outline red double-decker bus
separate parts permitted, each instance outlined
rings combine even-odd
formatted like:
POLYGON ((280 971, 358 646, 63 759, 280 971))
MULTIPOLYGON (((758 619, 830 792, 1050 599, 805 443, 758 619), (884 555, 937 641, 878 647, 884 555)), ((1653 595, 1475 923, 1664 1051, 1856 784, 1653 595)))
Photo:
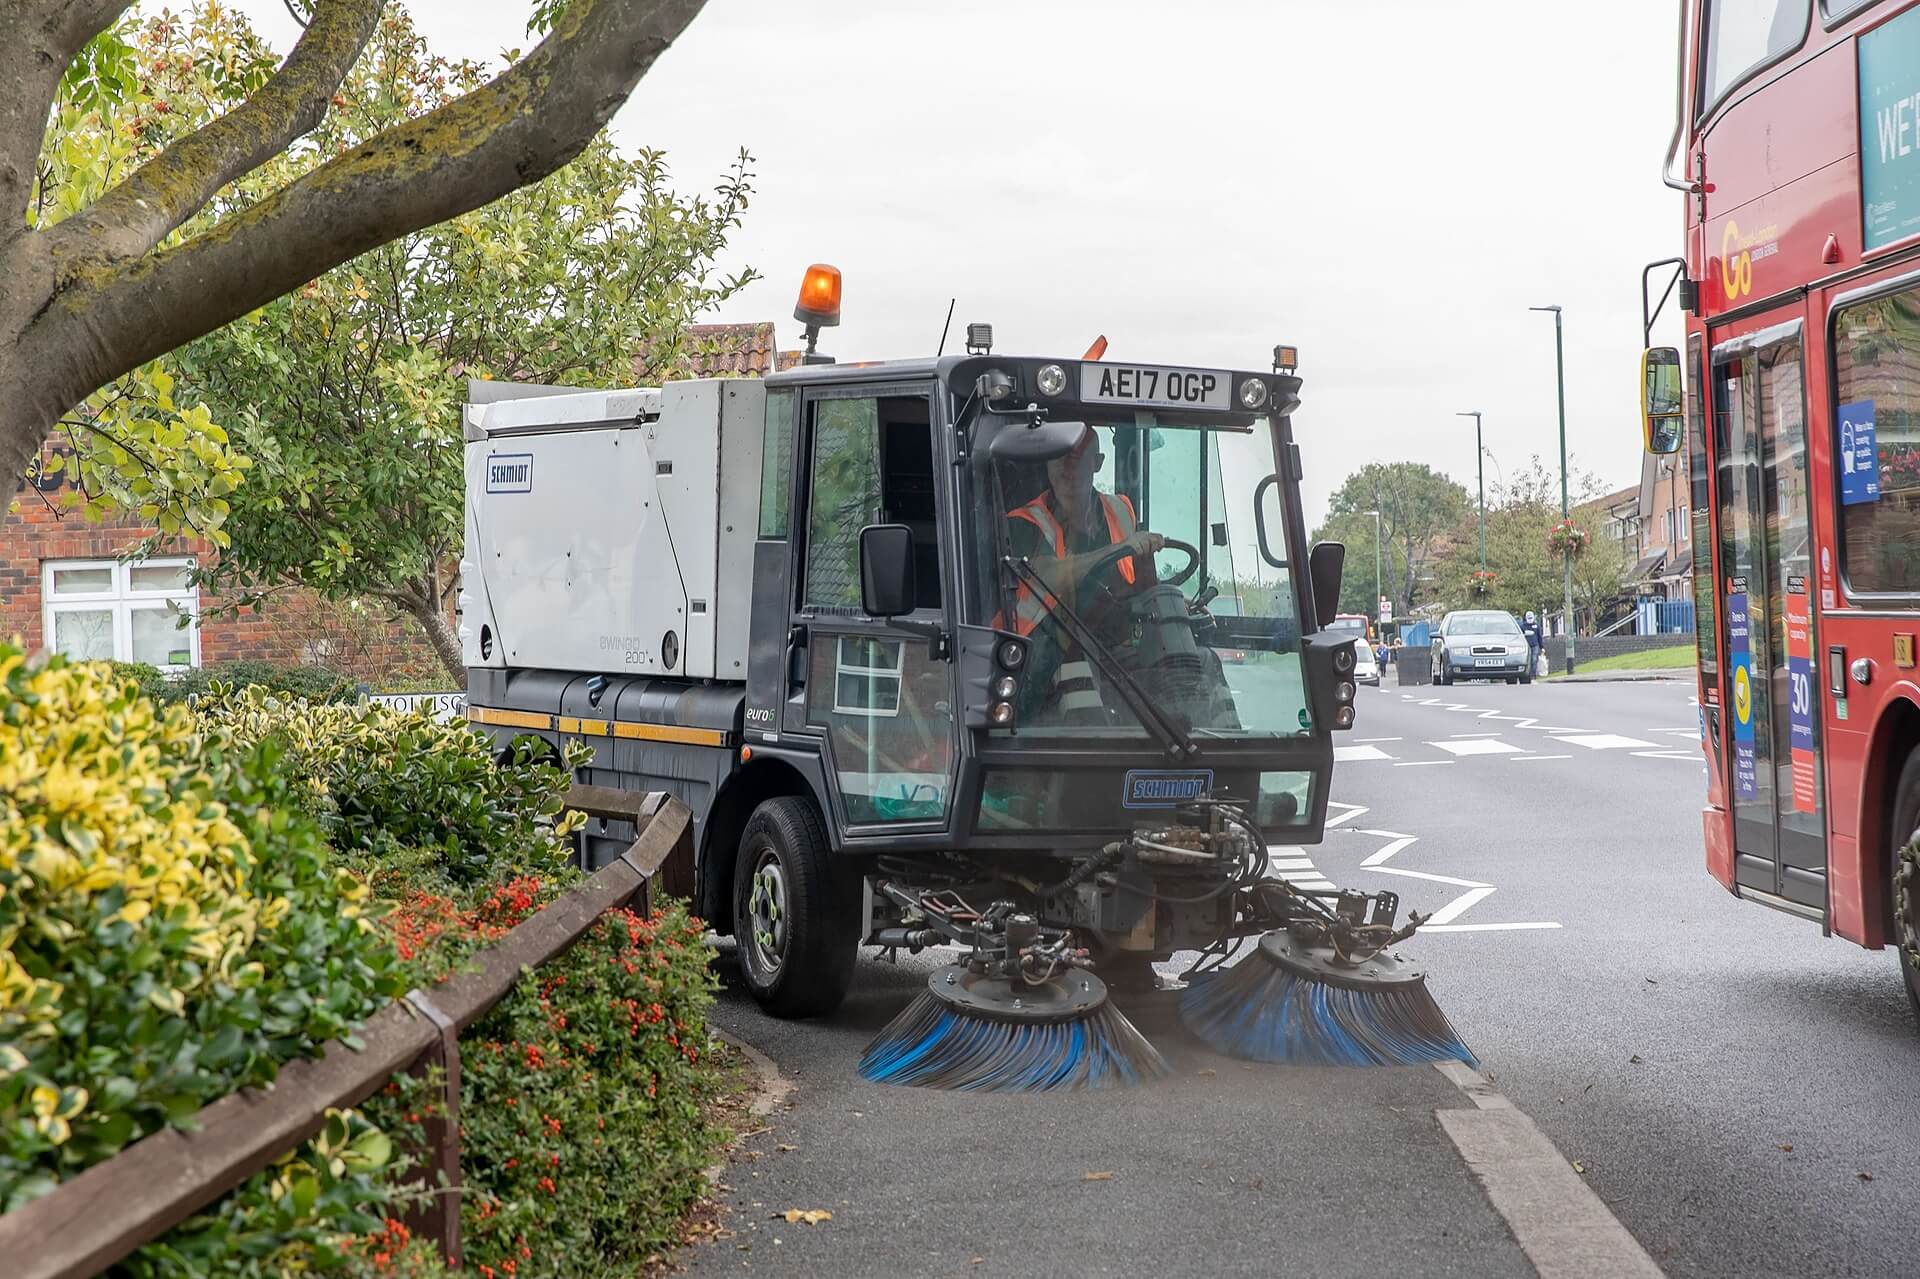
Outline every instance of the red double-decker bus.
POLYGON ((1920 871, 1904 853, 1920 817, 1920 313, 1920 3, 1898 0, 1688 0, 1681 8, 1678 115, 1663 178, 1685 194, 1685 252, 1643 273, 1646 331, 1670 298, 1685 310, 1685 349, 1649 348, 1642 367, 1648 448, 1686 454, 1695 524, 1700 703, 1710 783, 1703 822, 1708 870, 1736 894, 1793 913, 1864 947, 1897 946, 1909 996, 1920 1013, 1920 871))

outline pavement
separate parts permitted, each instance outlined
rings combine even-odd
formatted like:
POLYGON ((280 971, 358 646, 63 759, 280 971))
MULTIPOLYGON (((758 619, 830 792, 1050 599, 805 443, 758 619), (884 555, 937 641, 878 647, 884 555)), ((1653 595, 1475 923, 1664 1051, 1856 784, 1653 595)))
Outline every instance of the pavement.
POLYGON ((1216 1057, 1183 1033, 1164 995, 1139 995, 1123 1005, 1175 1065, 1173 1077, 1138 1090, 1062 1096, 986 1097, 867 1085, 853 1069, 865 1042, 916 994, 936 955, 894 965, 865 960, 844 1010, 823 1022, 783 1023, 763 1017, 730 980, 714 1020, 769 1055, 794 1090, 742 1149, 720 1193, 731 1236, 678 1255, 691 1275, 1265 1274, 1304 1269, 1327 1275, 1604 1275, 1751 1276, 1912 1275, 1920 1210, 1920 1049, 1892 958, 1821 937, 1817 927, 1732 898, 1706 875, 1698 839, 1703 782, 1692 688, 1688 682, 1400 687, 1362 689, 1358 727, 1340 742, 1330 830, 1322 846, 1280 850, 1290 879, 1396 890, 1434 920, 1408 947, 1432 969, 1435 993, 1486 1066, 1490 1086, 1427 1069, 1345 1071, 1255 1066, 1216 1057), (790 1207, 834 1213, 813 1227, 774 1217, 790 1207))

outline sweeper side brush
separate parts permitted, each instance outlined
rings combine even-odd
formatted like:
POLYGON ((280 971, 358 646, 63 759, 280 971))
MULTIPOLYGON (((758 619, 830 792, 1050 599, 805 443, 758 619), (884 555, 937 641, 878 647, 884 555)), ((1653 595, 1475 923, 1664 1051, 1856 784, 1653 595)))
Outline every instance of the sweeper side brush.
POLYGON ((1428 991, 1425 974, 1412 963, 1384 950, 1362 961, 1340 961, 1329 950, 1305 944, 1281 930, 1264 934, 1254 952, 1232 967, 1197 978, 1182 995, 1181 1014, 1191 1032, 1224 1054, 1252 1061, 1355 1066, 1406 1065, 1458 1060, 1477 1068, 1478 1063, 1428 991))
POLYGON ((1158 1052, 1108 999, 1106 985, 1091 973, 1075 969, 1036 983, 984 973, 964 965, 949 965, 932 973, 926 990, 881 1032, 864 1054, 859 1067, 862 1077, 874 1082, 966 1091, 1020 1093, 1130 1086, 1167 1074, 1169 1069, 1158 1052))

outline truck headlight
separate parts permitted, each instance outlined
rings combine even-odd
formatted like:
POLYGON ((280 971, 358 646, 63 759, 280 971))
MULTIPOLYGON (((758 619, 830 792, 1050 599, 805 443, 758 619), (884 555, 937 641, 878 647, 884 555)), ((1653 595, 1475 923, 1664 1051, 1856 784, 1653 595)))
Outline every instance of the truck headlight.
POLYGON ((1259 379, 1249 379, 1241 383, 1238 392, 1239 402, 1246 410, 1258 410, 1267 403, 1269 396, 1267 385, 1259 379))
POLYGON ((1018 689, 1017 681, 1010 675, 1002 675, 995 680, 991 689, 992 698, 999 702, 1010 702, 1016 694, 1018 689))
POLYGON ((1010 703, 1002 701, 994 704, 989 708, 988 715, 989 721, 996 726, 1005 726, 1011 724, 1014 717, 1014 711, 1010 703))
POLYGON ((1051 397, 1058 396, 1064 393, 1067 387, 1067 374, 1063 367, 1057 364, 1048 364, 1040 367, 1036 375, 1036 385, 1042 394, 1051 397))
POLYGON ((1019 671, 1024 664, 1026 653, 1026 646, 1021 640, 1007 639, 999 645, 996 655, 997 662, 1006 671, 1019 671))

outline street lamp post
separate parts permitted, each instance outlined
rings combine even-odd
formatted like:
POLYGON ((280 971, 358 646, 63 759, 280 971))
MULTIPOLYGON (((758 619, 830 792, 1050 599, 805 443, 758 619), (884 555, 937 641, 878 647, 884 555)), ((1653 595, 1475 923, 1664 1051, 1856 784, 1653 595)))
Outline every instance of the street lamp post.
MULTIPOLYGON (((1567 461, 1562 307, 1558 303, 1545 306, 1529 307, 1533 311, 1553 313, 1555 326, 1556 370, 1563 522, 1570 518, 1567 461)), ((1574 672, 1576 664, 1576 646, 1571 569, 1572 552, 1570 544, 1563 554, 1564 608, 1567 621, 1566 670, 1569 674, 1574 672)))
POLYGON ((1374 516, 1376 527, 1376 587, 1375 594, 1376 610, 1375 615, 1376 629, 1380 630, 1383 624, 1380 615, 1380 602, 1383 598, 1382 555, 1381 513, 1376 509, 1364 513, 1374 516))
POLYGON ((1486 562, 1484 477, 1484 450, 1482 442, 1481 423, 1482 414, 1478 411, 1458 412, 1456 416, 1472 416, 1476 424, 1476 454, 1478 475, 1479 527, 1480 570, 1484 573, 1487 567, 1486 562))

